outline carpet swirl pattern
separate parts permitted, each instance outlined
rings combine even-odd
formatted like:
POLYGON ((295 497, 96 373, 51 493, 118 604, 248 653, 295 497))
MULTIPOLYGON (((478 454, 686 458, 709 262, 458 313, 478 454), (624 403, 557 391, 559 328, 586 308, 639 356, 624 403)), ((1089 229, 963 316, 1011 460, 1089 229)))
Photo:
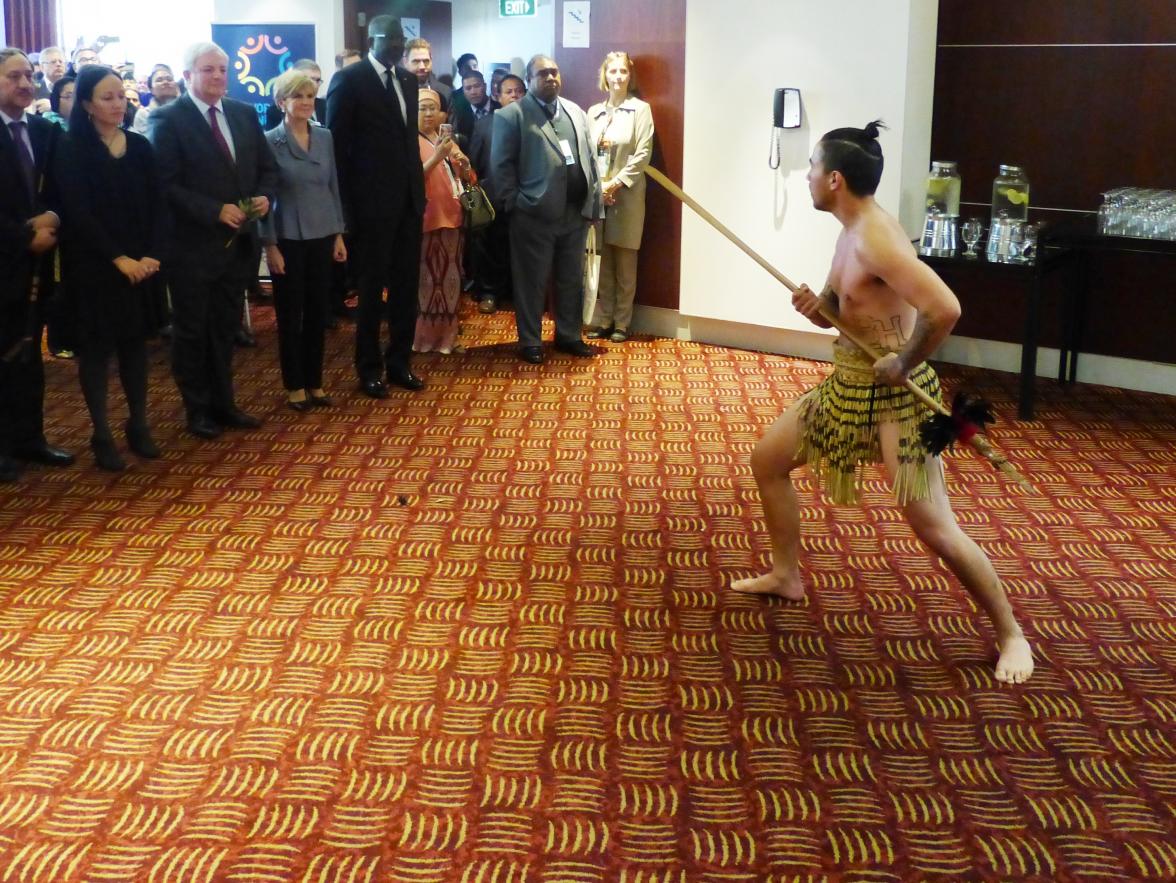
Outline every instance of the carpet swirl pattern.
MULTIPOLYGON (((831 508, 801 481, 807 602, 788 604, 730 595, 726 585, 765 566, 768 549, 747 455, 766 424, 828 369, 821 363, 669 340, 635 338, 591 362, 553 355, 539 367, 514 358, 510 314, 483 317, 467 307, 464 356, 423 356, 415 363, 429 388, 375 402, 352 391, 349 327, 329 334, 327 385, 338 407, 300 415, 282 407, 271 311, 257 308, 259 349, 237 352, 240 405, 267 418, 261 430, 202 443, 185 435, 161 350, 153 354, 151 406, 165 457, 114 476, 95 470, 86 452, 70 470, 31 469, 20 484, 0 486, 0 881, 303 882, 308 883, 750 883, 1176 880, 1176 399, 1041 381, 1038 421, 1016 422, 1012 375, 945 367, 946 387, 965 383, 992 399, 1003 419, 992 436, 1042 493, 1033 496, 1003 484, 983 461, 961 454, 947 460, 959 520, 994 560, 1039 657, 1033 681, 1015 689, 993 681, 993 635, 963 591, 919 550, 877 473, 869 476, 862 508, 831 508)), ((71 363, 48 364, 50 440, 82 452, 90 432, 71 363)))

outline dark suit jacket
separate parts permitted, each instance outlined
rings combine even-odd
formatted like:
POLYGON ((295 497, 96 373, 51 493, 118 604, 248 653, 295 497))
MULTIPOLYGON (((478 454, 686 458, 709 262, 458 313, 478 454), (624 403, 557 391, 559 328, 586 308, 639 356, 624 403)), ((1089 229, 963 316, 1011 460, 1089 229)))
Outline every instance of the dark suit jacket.
POLYGON ((476 122, 468 147, 467 154, 483 188, 494 200, 493 189, 493 182, 491 172, 491 149, 493 134, 493 122, 494 112, 476 122))
POLYGON ((327 97, 327 123, 334 137, 337 168, 345 213, 350 225, 356 221, 399 218, 406 211, 423 217, 425 203, 424 182, 418 142, 418 91, 416 77, 393 66, 405 98, 407 121, 401 121, 399 103, 394 93, 388 92, 372 64, 366 59, 338 71, 331 81, 327 97))
MULTIPOLYGON (((448 121, 453 124, 455 132, 464 136, 468 139, 472 139, 477 121, 473 108, 467 102, 460 105, 456 105, 448 121)), ((490 98, 490 113, 484 119, 490 116, 502 106, 496 101, 490 98)))
POLYGON ((210 126, 188 94, 155 111, 150 136, 156 150, 159 180, 171 211, 174 242, 169 250, 173 265, 197 269, 204 275, 221 273, 233 259, 248 260, 250 252, 261 250, 255 223, 249 223, 238 237, 243 245, 231 249, 224 247, 234 232, 217 218, 223 206, 264 194, 273 202, 278 182, 278 168, 252 105, 225 98, 221 103, 232 135, 237 160, 231 164, 216 145, 210 126))
MULTIPOLYGON (((284 121, 284 114, 275 104, 271 104, 266 109, 263 127, 267 132, 276 128, 284 121)), ((322 98, 315 98, 315 119, 321 125, 326 126, 326 100, 322 98)))
MULTIPOLYGON (((16 151, 17 147, 7 127, 0 124, 0 304, 9 304, 26 297, 36 258, 27 250, 32 238, 32 230, 25 223, 34 216, 57 206, 52 179, 47 179, 41 193, 30 200, 16 151)), ((56 125, 39 117, 28 115, 28 130, 39 180, 45 174, 50 155, 63 131, 56 125)), ((48 277, 43 273, 43 283, 48 277)))

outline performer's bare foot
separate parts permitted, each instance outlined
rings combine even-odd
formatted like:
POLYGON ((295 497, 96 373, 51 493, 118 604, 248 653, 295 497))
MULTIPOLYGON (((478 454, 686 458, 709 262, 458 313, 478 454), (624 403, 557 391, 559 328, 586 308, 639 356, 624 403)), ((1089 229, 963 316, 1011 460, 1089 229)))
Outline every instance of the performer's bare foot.
POLYGON ((994 675, 999 682, 1017 684, 1026 682, 1034 671, 1034 662, 1031 647, 1022 633, 1019 632, 1006 638, 998 643, 1000 653, 994 675))
POLYGON ((779 574, 775 570, 759 576, 735 581, 730 585, 733 591, 749 594, 766 595, 773 595, 789 600, 797 601, 805 599, 805 591, 798 572, 792 575, 779 574))

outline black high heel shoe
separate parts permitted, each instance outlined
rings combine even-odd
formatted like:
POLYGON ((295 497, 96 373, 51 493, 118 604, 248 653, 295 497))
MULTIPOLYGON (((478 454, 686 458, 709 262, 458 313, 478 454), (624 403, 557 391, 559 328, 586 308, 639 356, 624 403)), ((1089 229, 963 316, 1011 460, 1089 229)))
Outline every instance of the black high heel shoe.
POLYGON ((125 462, 118 453, 112 438, 108 437, 103 438, 95 436, 91 438, 90 445, 94 455, 96 464, 103 470, 114 472, 120 472, 126 469, 125 462))

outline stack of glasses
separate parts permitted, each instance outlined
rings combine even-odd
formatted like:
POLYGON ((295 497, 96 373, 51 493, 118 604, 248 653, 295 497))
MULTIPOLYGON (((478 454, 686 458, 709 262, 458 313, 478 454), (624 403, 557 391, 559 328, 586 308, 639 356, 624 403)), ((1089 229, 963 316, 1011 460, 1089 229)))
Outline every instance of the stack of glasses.
POLYGON ((1133 187, 1121 187, 1103 193, 1103 202, 1098 211, 1098 229, 1101 234, 1150 239, 1176 240, 1176 191, 1133 187))

